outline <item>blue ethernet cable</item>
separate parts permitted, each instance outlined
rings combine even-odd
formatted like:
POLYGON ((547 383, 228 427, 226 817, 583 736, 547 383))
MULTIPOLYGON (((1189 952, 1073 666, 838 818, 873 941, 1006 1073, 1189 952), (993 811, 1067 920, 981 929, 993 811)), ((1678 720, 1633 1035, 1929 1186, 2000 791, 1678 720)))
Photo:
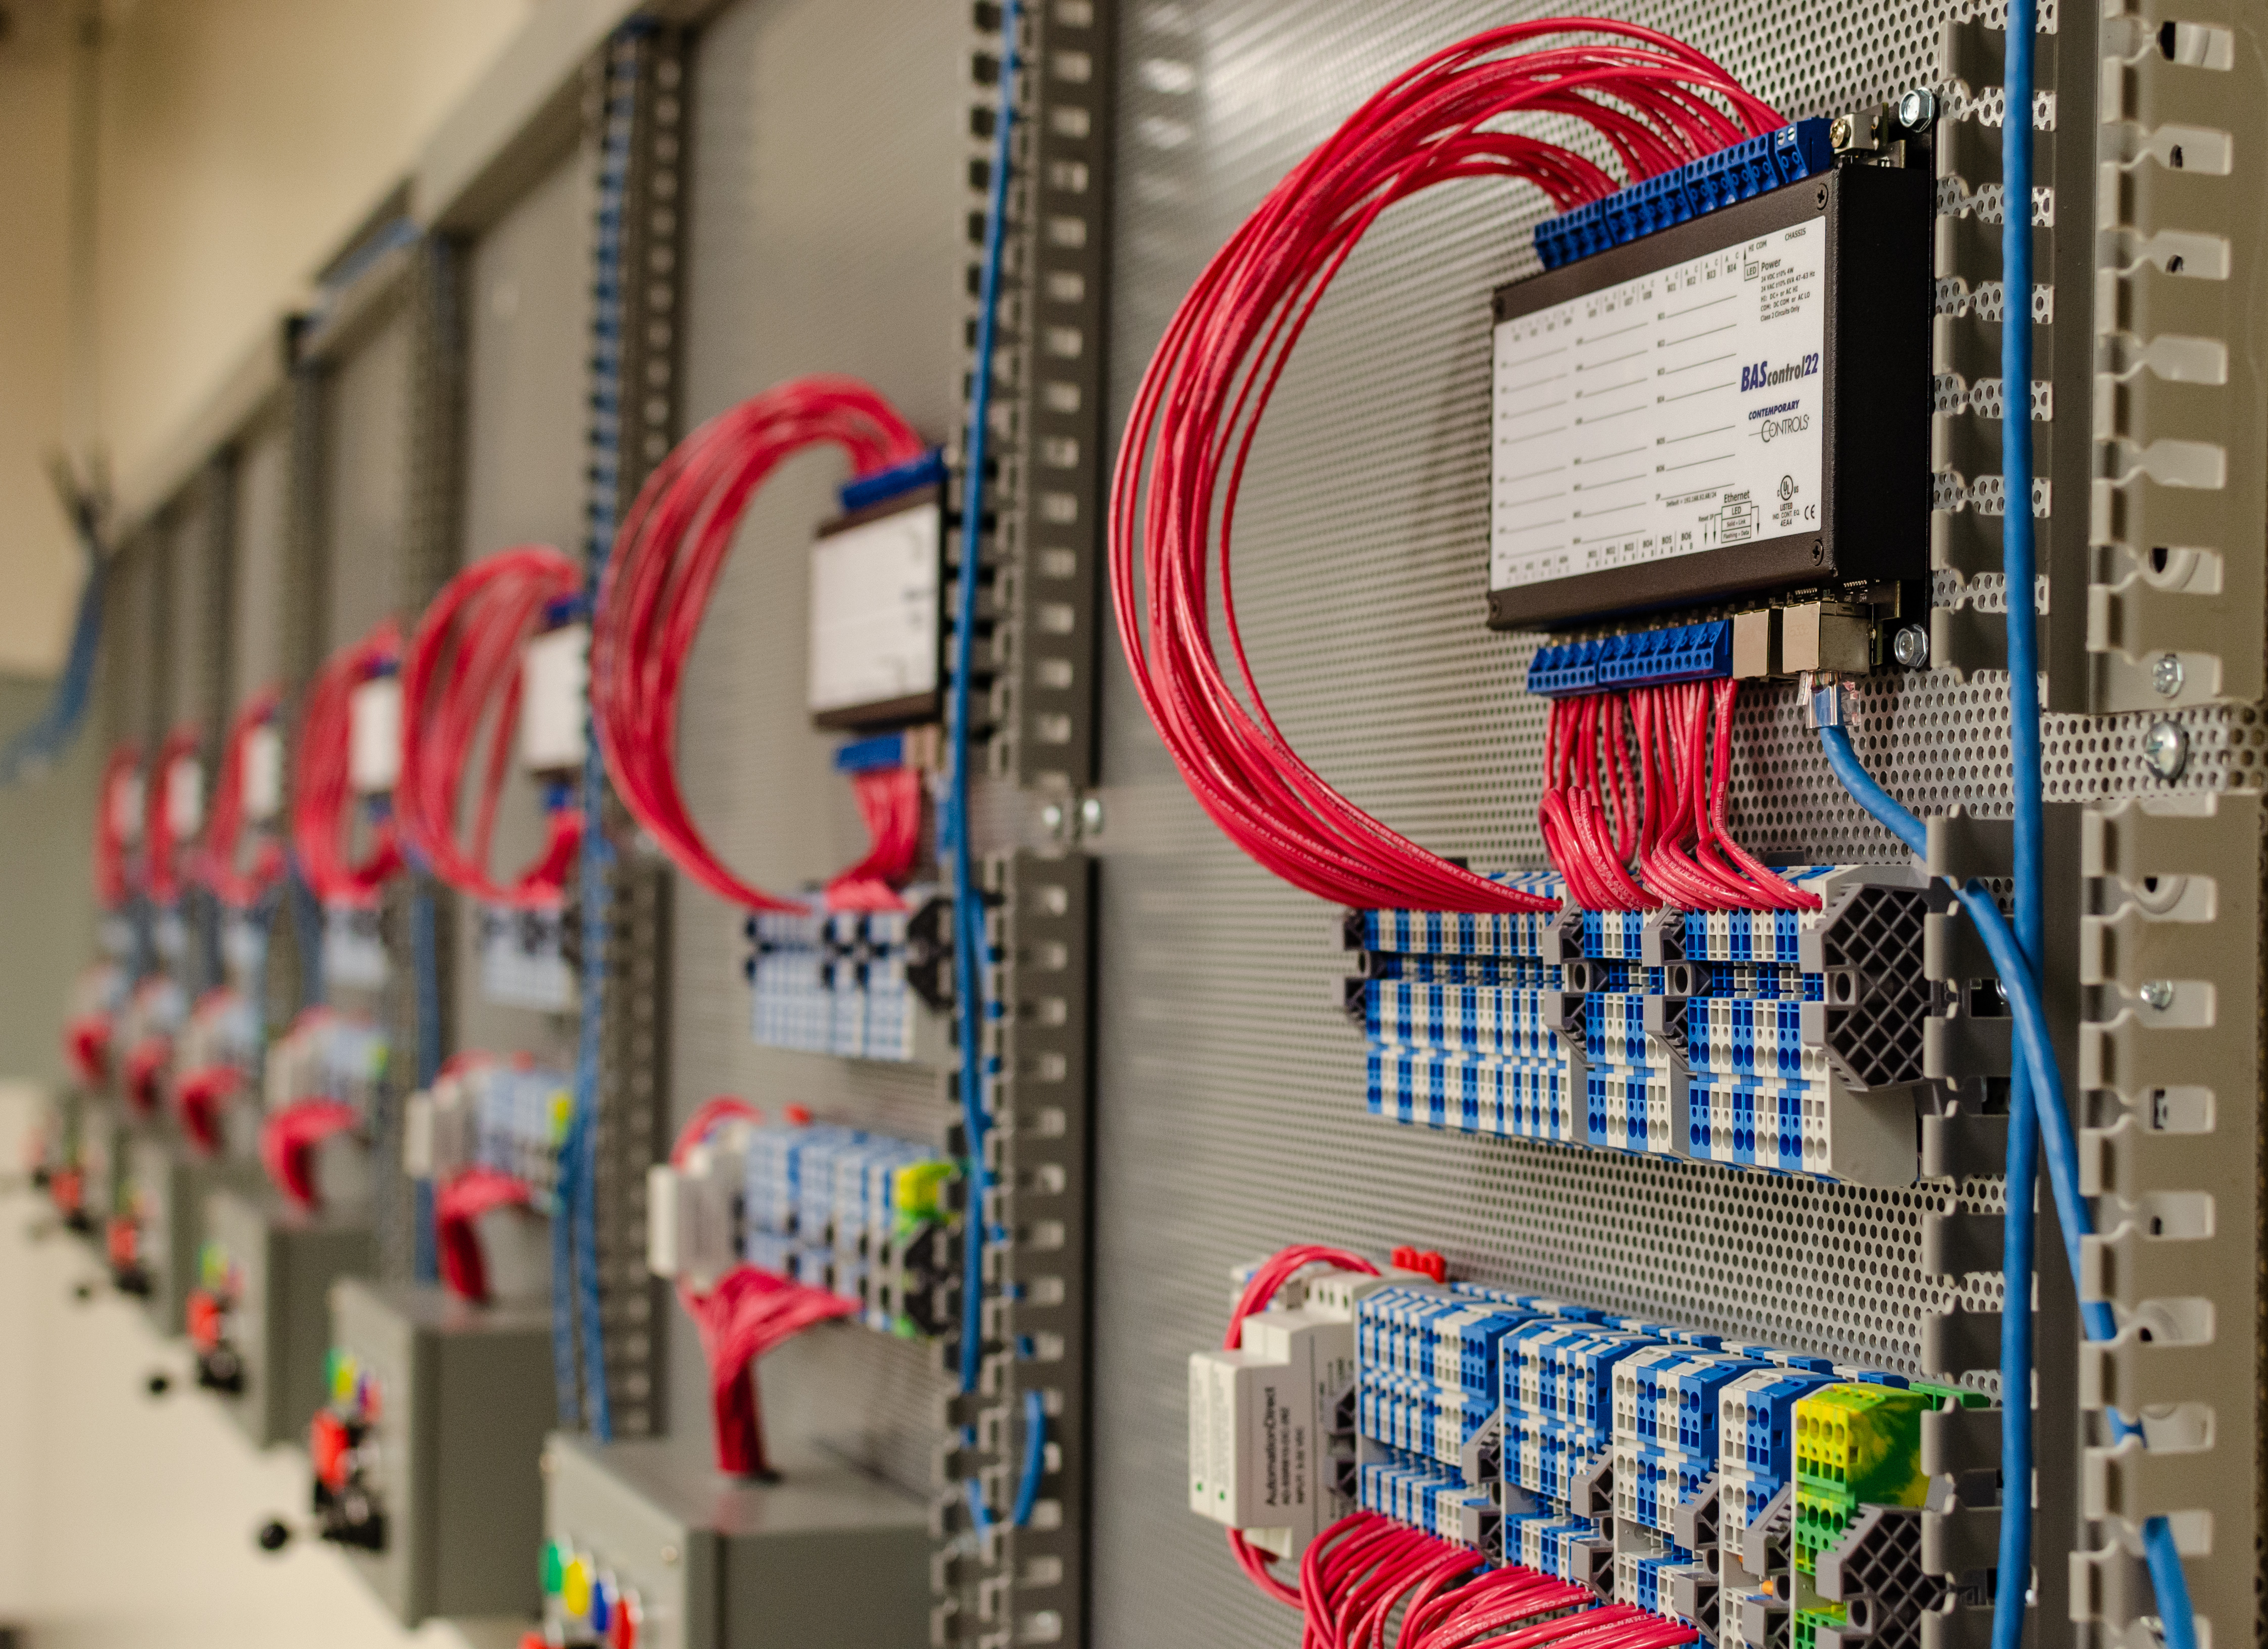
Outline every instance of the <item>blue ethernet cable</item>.
MULTIPOLYGON (((1989 892, 1971 882, 1953 888, 1977 931, 2007 991, 2021 1051, 2038 1102, 2033 1108, 2072 1276, 2079 1278, 2081 1239, 2090 1231, 2088 1212, 2078 1192, 2078 1159, 2058 1064, 2048 1034, 2036 979, 2025 966, 2015 938, 1989 892)), ((1897 802, 1865 770, 1842 726, 1824 724, 1818 730, 1830 769, 1856 801, 1918 856, 1926 853, 1926 827, 1897 802)), ((2157 1515, 2144 1524, 2143 1541, 2167 1649, 2198 1649, 2194 1614, 2169 1521, 2157 1515)), ((2108 1340, 2116 1335, 2116 1321, 2108 1302, 2092 1300, 2080 1307, 2084 1331, 2089 1339, 2108 1340)), ((2022 1592, 2029 1580, 2029 1564, 2022 1574, 1999 1571, 1996 1593, 2022 1592)), ((2113 1410, 2107 1411, 2118 1439, 2140 1434, 2140 1427, 2113 1410)), ((2018 1492, 2004 1460, 2003 1514, 2018 1492)), ((2011 1280, 2003 1309, 2020 1292, 2011 1280)), ((2003 1388, 2002 1409, 2011 1408, 2011 1394, 2003 1388)), ((2029 1461, 2029 1432, 2026 1427, 2023 1442, 2029 1461)), ((2000 1617, 1996 1597, 1996 1635, 2000 1617)), ((2012 1152, 2016 1131, 2011 1120, 2012 1152)))
MULTIPOLYGON (((1015 1499, 1005 1522, 1017 1528, 1027 1526, 1036 1501, 1044 1470, 1047 1432, 1047 1418, 1043 1393, 1031 1388, 1024 1393, 1024 1454, 1015 1499)), ((963 1492, 975 1525, 981 1530, 990 1530, 1004 1520, 992 1514, 976 1479, 967 1480, 963 1492)))
POLYGON ((989 191, 961 512, 961 557, 953 646, 950 762, 944 824, 953 860, 956 995, 961 1062, 959 1086, 968 1160, 959 1379, 961 1392, 975 1390, 981 1367, 983 1254, 988 1174, 983 1156, 989 1122, 984 1113, 982 1036, 985 916, 976 881, 968 826, 971 693, 985 465, 1000 279, 1004 254, 1020 18, 1020 0, 1004 0, 998 109, 989 191))

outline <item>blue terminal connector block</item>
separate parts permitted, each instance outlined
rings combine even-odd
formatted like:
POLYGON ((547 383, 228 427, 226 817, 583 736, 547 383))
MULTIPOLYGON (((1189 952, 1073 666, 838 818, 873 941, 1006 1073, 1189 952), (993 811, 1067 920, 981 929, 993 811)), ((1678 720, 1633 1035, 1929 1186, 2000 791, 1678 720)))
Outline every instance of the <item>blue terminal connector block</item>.
POLYGON ((845 482, 838 490, 839 507, 847 514, 939 484, 946 479, 946 468, 942 449, 932 447, 917 457, 874 474, 845 482))
POLYGON ((1534 655, 1525 683, 1528 693, 1545 697, 1573 696, 1604 691, 1722 679, 1732 675, 1733 622, 1727 618, 1546 645, 1534 655))
POLYGON ((1755 136, 1536 225, 1534 246, 1545 269, 1551 269, 1829 170, 1834 162, 1827 118, 1816 117, 1755 136))

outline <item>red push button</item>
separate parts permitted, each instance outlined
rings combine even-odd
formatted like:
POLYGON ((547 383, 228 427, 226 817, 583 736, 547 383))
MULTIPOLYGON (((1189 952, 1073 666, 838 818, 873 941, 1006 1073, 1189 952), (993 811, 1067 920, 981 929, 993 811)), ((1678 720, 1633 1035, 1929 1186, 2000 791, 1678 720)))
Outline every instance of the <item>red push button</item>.
POLYGON ((353 1445, 346 1426, 339 1417, 327 1409, 315 1415, 310 1431, 310 1456, 317 1478, 328 1488, 335 1491, 342 1490, 346 1483, 348 1457, 353 1445))
POLYGON ((209 1292, 200 1289, 190 1292, 186 1303, 186 1325, 190 1338, 199 1351, 209 1352, 217 1349, 222 1335, 223 1309, 217 1299, 209 1292))

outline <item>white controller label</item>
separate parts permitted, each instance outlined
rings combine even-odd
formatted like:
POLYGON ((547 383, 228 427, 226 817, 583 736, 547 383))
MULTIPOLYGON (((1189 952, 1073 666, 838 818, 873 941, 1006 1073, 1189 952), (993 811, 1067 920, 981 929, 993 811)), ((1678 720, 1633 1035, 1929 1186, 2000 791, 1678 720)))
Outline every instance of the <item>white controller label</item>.
POLYGON ((1491 590, 1509 589, 1820 529, 1825 426, 1822 400, 1827 225, 1811 220, 1497 324, 1494 333, 1491 590))

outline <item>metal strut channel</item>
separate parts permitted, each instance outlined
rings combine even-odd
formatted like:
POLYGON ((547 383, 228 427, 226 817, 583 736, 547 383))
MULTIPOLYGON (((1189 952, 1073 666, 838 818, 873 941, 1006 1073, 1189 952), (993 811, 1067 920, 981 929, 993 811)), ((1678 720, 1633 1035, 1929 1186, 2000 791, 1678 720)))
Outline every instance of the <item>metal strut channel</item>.
POLYGON ((972 731, 990 746, 980 771, 1016 799, 979 804, 974 820, 990 944, 983 1040, 990 1193, 964 1216, 984 1225, 977 1388, 946 1399, 934 1535, 932 1642, 987 1648, 1086 1641, 1091 1137, 1090 993, 1094 862, 1075 849, 1095 765, 1103 512, 1108 474, 1105 369, 1116 9, 1112 0, 1049 0, 1021 7, 1012 77, 999 6, 975 6, 968 206, 968 348, 976 348, 984 242, 1004 82, 1015 88, 987 430, 992 456, 983 486, 986 598, 979 608, 975 683, 990 690, 972 731), (1035 1491, 1022 1498, 1033 1405, 1046 1419, 1035 1491))
POLYGON ((989 857, 983 865, 992 948, 984 1046, 990 1128, 986 1145, 992 1186, 983 1208, 962 1213, 983 1219, 988 1230, 983 1271, 983 1351, 977 1389, 947 1398, 942 1491, 935 1506, 932 1643, 1005 1649, 1013 1645, 1085 1642, 1091 1174, 1090 939, 1094 862, 1082 853, 1048 855, 1022 851, 989 857), (1024 1471, 1028 1394, 1037 1393, 1046 1416, 1046 1446, 1037 1495, 1023 1527, 1005 1516, 1024 1471), (970 1513, 966 1483, 1001 1514, 980 1528, 970 1513))
MULTIPOLYGON (((578 936, 583 989, 600 996, 578 1061, 593 1084, 595 1130, 585 1164, 595 1181, 595 1215, 578 1236, 578 1266, 595 1269, 602 1382, 593 1382, 588 1359, 592 1325, 584 1322, 585 1385, 602 1384, 613 1437, 653 1436, 664 1424, 665 1290, 645 1268, 646 1169, 666 1152, 666 1012, 672 878, 666 862, 630 847, 635 827, 598 766, 594 740, 585 782, 598 786, 591 841, 608 843, 599 884, 585 890, 578 936)), ((609 552, 621 512, 676 438, 681 410, 678 387, 681 202, 685 151, 685 33, 675 28, 635 23, 616 33, 587 67, 586 143, 600 176, 593 282, 586 550, 593 580, 609 552)))

